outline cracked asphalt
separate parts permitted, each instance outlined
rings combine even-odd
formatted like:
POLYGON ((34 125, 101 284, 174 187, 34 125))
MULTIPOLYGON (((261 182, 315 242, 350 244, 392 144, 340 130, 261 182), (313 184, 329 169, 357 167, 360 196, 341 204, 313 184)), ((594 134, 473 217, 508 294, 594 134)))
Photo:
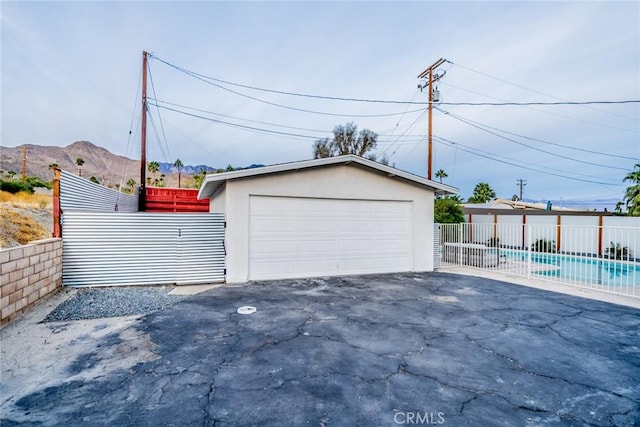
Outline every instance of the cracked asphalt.
MULTIPOLYGON (((47 370, 37 374, 43 377, 38 386, 18 388, 3 365, 2 425, 200 425, 383 426, 406 425, 496 426, 631 426, 640 424, 640 310, 482 278, 442 273, 380 275, 264 282, 220 287, 185 299, 170 308, 113 327, 99 322, 85 324, 91 331, 58 348, 60 352, 78 345, 80 350, 65 359, 51 352, 52 366, 64 375, 47 379, 47 370), (246 305, 257 307, 256 314, 237 314, 238 307, 246 305)), ((46 324, 51 334, 88 321, 46 324)))

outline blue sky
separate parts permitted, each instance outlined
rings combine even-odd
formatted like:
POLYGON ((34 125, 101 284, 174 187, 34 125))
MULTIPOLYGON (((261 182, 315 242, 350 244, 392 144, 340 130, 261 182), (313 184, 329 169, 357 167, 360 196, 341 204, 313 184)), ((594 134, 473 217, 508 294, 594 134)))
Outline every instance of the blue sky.
MULTIPOLYGON (((534 102, 640 100, 640 2, 57 2, 2 2, 2 146, 14 146, 26 143, 63 146, 85 139, 119 154, 139 159, 139 87, 142 50, 148 50, 157 58, 196 73, 239 84, 296 93, 340 97, 425 102, 428 94, 417 89, 417 75, 440 57, 450 60, 440 68, 447 72, 438 85, 442 102, 534 102)), ((443 169, 450 175, 444 182, 459 188, 462 196, 468 198, 477 182, 488 182, 500 196, 509 198, 519 191, 515 180, 526 179, 525 198, 563 200, 621 199, 625 188, 622 179, 640 159, 640 103, 579 106, 483 106, 439 105, 433 116, 434 170, 443 169)), ((397 168, 425 176, 427 120, 420 105, 334 101, 277 94, 223 84, 225 88, 247 95, 241 96, 189 76, 153 58, 149 63, 153 85, 148 95, 194 114, 254 128, 290 133, 298 136, 258 132, 151 107, 148 160, 220 166, 278 163, 311 158, 313 139, 330 136, 335 125, 351 122, 380 134, 377 154, 386 154, 397 168), (290 107, 330 114, 309 113, 271 105, 245 96, 290 107)))

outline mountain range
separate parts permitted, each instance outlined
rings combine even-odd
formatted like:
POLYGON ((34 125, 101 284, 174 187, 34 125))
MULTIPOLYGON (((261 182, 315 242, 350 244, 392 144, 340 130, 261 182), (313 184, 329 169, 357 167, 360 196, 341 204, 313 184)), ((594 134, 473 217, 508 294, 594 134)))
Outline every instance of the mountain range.
MULTIPOLYGON (((77 141, 65 147, 26 144, 15 147, 2 147, 0 155, 0 167, 3 177, 7 172, 14 171, 16 176, 20 176, 22 170, 23 150, 26 149, 26 175, 31 176, 36 176, 46 181, 52 180, 53 176, 51 165, 57 164, 61 169, 78 174, 86 178, 95 177, 101 183, 105 185, 113 185, 119 183, 125 183, 130 179, 134 179, 138 183, 140 171, 140 161, 113 153, 88 141, 77 141), (80 157, 85 163, 80 167, 75 163, 80 157)), ((159 162, 158 176, 164 173, 166 186, 177 186, 178 169, 170 163, 159 162)), ((183 180, 181 185, 184 186, 190 175, 197 174, 203 169, 210 173, 218 169, 207 165, 186 165, 180 170, 183 180)), ((252 165, 248 167, 257 167, 262 165, 252 165)), ((146 176, 152 176, 148 171, 146 176)))

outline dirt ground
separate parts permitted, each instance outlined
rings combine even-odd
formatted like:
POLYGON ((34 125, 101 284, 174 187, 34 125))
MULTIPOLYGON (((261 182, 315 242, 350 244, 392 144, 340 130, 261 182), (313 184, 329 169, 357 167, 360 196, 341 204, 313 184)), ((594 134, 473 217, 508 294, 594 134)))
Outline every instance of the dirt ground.
POLYGON ((25 199, 20 199, 3 191, 0 203, 0 215, 1 219, 0 236, 1 248, 11 248, 26 244, 31 241, 48 238, 52 237, 53 221, 52 205, 50 201, 50 196, 35 194, 33 200, 25 199))

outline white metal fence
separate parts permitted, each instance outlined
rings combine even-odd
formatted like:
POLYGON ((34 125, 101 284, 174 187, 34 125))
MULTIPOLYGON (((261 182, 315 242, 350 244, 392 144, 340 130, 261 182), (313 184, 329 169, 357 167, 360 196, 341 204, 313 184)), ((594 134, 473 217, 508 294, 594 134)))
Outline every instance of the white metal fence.
POLYGON ((640 298, 640 227, 565 226, 555 225, 464 223, 460 224, 438 224, 436 229, 439 248, 435 265, 440 269, 458 266, 466 266, 559 283, 591 288, 640 298))

